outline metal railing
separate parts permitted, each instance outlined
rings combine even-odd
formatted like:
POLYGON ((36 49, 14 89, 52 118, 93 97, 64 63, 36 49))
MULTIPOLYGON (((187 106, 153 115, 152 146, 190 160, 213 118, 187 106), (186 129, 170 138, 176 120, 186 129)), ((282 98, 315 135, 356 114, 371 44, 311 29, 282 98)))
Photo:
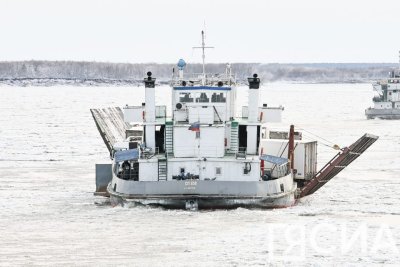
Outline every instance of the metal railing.
POLYGON ((156 106, 155 112, 156 118, 166 118, 166 111, 167 109, 165 105, 160 105, 162 106, 156 106))
POLYGON ((236 159, 239 158, 241 158, 246 159, 247 155, 247 148, 245 147, 239 147, 237 152, 235 154, 236 159))
POLYGON ((159 155, 160 153, 160 149, 159 147, 155 147, 154 152, 151 148, 145 147, 147 148, 141 149, 140 156, 141 159, 149 159, 156 155, 159 155))
MULTIPOLYGON (((206 73, 205 78, 204 85, 218 85, 219 82, 222 82, 223 85, 228 85, 228 86, 236 84, 236 76, 231 74, 216 74, 206 73)), ((186 74, 183 78, 177 77, 179 76, 174 77, 171 81, 171 85, 173 86, 177 86, 182 85, 182 81, 186 81, 186 86, 201 85, 203 85, 203 74, 201 73, 189 73, 191 74, 186 74)))
POLYGON ((262 179, 265 180, 271 180, 279 178, 285 176, 289 173, 288 170, 288 166, 286 165, 279 167, 264 168, 262 169, 263 173, 262 179))
MULTIPOLYGON (((214 146, 210 146, 200 145, 200 147, 194 146, 189 147, 185 146, 175 146, 173 155, 177 155, 180 157, 199 157, 197 156, 206 157, 221 157, 225 156, 225 149, 224 147, 214 146)), ((167 158, 171 154, 166 152, 167 156, 167 158)))

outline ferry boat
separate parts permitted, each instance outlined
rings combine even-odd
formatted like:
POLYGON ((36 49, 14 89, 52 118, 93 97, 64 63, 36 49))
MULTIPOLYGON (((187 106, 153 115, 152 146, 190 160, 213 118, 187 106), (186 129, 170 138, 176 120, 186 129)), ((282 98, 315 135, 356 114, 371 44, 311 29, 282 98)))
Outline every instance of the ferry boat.
MULTIPOLYGON (((391 70, 389 78, 379 81, 373 84, 374 89, 378 95, 373 97, 374 106, 369 108, 365 110, 365 114, 368 119, 380 118, 381 119, 400 119, 400 70, 396 72, 391 70)), ((400 51, 399 56, 400 58, 400 51)))
POLYGON ((166 106, 156 106, 155 101, 156 79, 150 71, 144 79, 145 101, 141 106, 127 106, 120 108, 91 109, 92 114, 97 127, 110 153, 111 163, 96 164, 96 195, 109 196, 113 205, 147 205, 190 210, 245 207, 250 208, 280 208, 294 205, 300 199, 315 192, 359 156, 377 140, 377 136, 366 134, 350 146, 339 150, 336 156, 317 172, 317 140, 303 140, 301 132, 295 131, 293 124, 287 131, 275 131, 269 127, 274 122, 280 122, 284 107, 270 107, 265 104, 259 105, 260 78, 255 74, 248 78, 248 106, 241 107, 241 112, 237 112, 237 82, 229 63, 222 74, 207 74, 205 70, 204 53, 205 47, 203 31, 202 33, 203 73, 191 75, 184 74, 186 63, 182 59, 177 63, 178 70, 172 78, 171 116, 167 116, 166 106))

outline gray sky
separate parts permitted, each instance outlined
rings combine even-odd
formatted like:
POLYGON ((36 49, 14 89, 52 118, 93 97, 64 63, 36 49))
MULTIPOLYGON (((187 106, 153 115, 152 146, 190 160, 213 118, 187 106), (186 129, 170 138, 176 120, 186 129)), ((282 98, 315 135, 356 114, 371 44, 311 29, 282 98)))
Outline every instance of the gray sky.
POLYGON ((1 27, 0 54, 0 61, 40 59, 51 60, 78 60, 118 62, 162 62, 175 63, 180 57, 189 62, 200 62, 201 58, 200 51, 193 51, 191 47, 201 44, 200 32, 206 23, 206 44, 217 47, 207 52, 206 62, 260 62, 264 63, 277 62, 281 63, 318 62, 398 62, 398 52, 400 48, 400 0, 262 0, 258 1, 252 0, 173 0, 167 1, 143 0, 139 1, 131 0, 0 0, 0 23, 1 27))

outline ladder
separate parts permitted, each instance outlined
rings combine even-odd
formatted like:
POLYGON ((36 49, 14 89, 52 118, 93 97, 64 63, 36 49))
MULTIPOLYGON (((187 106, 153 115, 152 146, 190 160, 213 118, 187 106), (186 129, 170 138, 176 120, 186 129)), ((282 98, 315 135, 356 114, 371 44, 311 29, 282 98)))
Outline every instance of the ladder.
POLYGON ((167 159, 165 158, 159 158, 158 161, 158 181, 166 181, 167 179, 167 159))
POLYGON ((239 123, 234 121, 232 121, 231 125, 230 142, 230 152, 233 153, 237 153, 239 149, 238 138, 239 127, 239 123))
POLYGON ((165 152, 167 156, 167 157, 173 155, 173 122, 171 121, 166 121, 165 126, 165 152))

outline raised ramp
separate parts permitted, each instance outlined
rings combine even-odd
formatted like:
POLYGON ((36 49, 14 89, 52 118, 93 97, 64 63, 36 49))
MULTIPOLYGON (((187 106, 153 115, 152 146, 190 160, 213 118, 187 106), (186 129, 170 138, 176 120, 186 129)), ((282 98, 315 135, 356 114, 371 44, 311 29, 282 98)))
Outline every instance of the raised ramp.
POLYGON ((340 152, 333 158, 302 188, 298 197, 299 198, 309 195, 315 192, 324 185, 357 158, 369 148, 379 137, 370 134, 366 134, 363 136, 350 146, 345 148, 340 152))
POLYGON ((110 108, 96 109, 90 109, 98 130, 106 146, 111 153, 112 148, 115 143, 119 141, 123 141, 126 137, 126 133, 125 132, 127 128, 128 124, 124 122, 122 110, 118 107, 108 107, 110 108))

